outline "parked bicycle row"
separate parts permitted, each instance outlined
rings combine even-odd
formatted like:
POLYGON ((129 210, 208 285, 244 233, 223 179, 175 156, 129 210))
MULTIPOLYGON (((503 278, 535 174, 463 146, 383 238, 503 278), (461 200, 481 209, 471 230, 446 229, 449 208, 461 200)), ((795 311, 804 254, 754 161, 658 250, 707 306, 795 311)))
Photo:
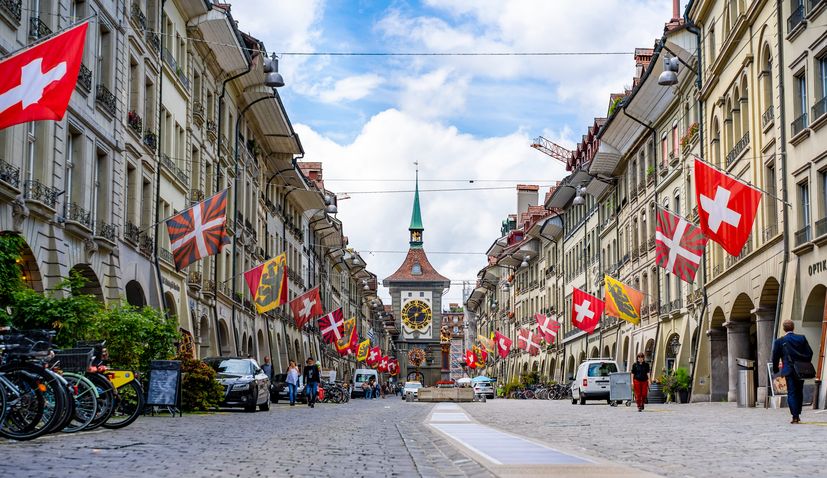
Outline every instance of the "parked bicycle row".
POLYGON ((497 390, 498 396, 505 398, 516 399, 529 399, 552 400, 569 400, 572 398, 570 385, 556 383, 554 384, 529 386, 510 390, 506 393, 505 389, 501 384, 497 390))
POLYGON ((126 427, 137 419, 144 407, 144 392, 133 371, 111 370, 106 367, 107 353, 103 342, 80 342, 76 348, 59 350, 51 347, 55 332, 46 330, 30 331, 3 331, 0 336, 0 436, 17 440, 30 440, 48 433, 60 432, 71 433, 103 427, 113 429, 126 427))

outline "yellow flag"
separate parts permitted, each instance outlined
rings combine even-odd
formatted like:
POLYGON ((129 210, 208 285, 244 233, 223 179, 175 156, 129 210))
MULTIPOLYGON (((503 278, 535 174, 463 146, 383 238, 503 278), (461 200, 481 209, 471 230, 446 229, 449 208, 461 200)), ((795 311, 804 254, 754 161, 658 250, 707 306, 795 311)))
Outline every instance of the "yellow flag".
POLYGON ((369 352, 370 346, 370 340, 366 339, 359 344, 357 355, 357 361, 362 362, 366 360, 369 352))
POLYGON ((605 274, 605 315, 615 317, 629 322, 636 325, 640 323, 640 311, 643 298, 643 293, 605 274))
POLYGON ((477 338, 481 346, 485 348, 489 353, 493 353, 495 345, 494 344, 494 340, 492 339, 486 338, 486 337, 482 335, 478 335, 478 337, 477 338))
POLYGON ((342 336, 340 340, 336 342, 336 348, 339 353, 345 355, 350 347, 353 336, 356 332, 356 318, 352 318, 344 321, 344 330, 342 336))

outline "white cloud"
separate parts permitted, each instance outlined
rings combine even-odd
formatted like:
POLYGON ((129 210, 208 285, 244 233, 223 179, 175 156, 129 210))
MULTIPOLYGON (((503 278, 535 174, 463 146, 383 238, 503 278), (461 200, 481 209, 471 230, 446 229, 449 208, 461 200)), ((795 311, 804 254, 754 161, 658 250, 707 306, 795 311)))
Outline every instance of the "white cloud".
POLYGON ((401 80, 402 90, 399 97, 399 104, 403 111, 419 117, 428 118, 438 118, 450 116, 463 111, 468 88, 469 80, 467 76, 457 75, 447 68, 442 68, 427 73, 406 78, 401 80))
POLYGON ((379 86, 384 82, 384 79, 378 75, 372 74, 366 74, 348 77, 335 82, 332 88, 323 90, 318 92, 318 96, 321 101, 329 103, 335 103, 341 101, 353 101, 361 99, 369 95, 379 86))
MULTIPOLYGON (((484 252, 499 233, 501 221, 516 209, 515 183, 526 178, 559 179, 565 174, 560 163, 549 161, 529 147, 530 138, 522 132, 487 138, 480 138, 459 132, 455 127, 424 119, 396 109, 389 109, 374 116, 366 123, 353 143, 342 145, 301 124, 295 125, 307 152, 306 161, 323 161, 327 187, 338 193, 350 193, 351 198, 339 202, 339 215, 352 247, 364 253, 369 269, 381 279, 393 273, 404 259, 404 254, 372 253, 368 251, 407 251, 407 228, 409 224, 413 193, 365 194, 364 191, 413 190, 414 160, 420 164, 425 250, 437 252, 454 251, 481 253, 477 255, 454 255, 430 254, 429 258, 439 272, 453 280, 474 280, 477 272, 486 262, 484 252), (450 192, 428 190, 436 189, 502 187, 507 189, 450 192), (466 182, 470 180, 513 179, 515 182, 466 182), (465 182, 449 183, 427 181, 436 179, 465 179, 465 182), (405 182, 375 182, 368 179, 410 179, 405 182), (334 179, 355 179, 361 181, 343 183, 334 179)), ((458 301, 462 287, 455 285, 446 298, 458 301)))

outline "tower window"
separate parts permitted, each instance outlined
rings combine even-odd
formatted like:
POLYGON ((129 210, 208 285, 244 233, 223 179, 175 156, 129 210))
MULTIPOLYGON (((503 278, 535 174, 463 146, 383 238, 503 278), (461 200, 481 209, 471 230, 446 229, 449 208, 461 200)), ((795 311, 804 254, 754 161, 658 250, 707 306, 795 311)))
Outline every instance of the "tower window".
POLYGON ((421 275, 422 273, 422 269, 420 263, 416 262, 415 262, 412 267, 411 271, 412 275, 421 275))

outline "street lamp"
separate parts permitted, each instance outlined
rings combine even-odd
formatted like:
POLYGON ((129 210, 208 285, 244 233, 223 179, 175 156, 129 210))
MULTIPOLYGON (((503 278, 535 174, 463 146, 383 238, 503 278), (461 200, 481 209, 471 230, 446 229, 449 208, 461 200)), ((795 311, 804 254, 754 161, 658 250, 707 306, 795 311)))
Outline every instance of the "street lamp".
POLYGON ((523 269, 529 266, 529 265, 528 261, 530 260, 530 256, 528 255, 526 255, 522 261, 520 265, 520 269, 523 269))
POLYGON ((572 203, 574 205, 581 205, 585 204, 585 200, 584 196, 585 192, 585 187, 581 186, 577 187, 577 193, 572 203))
POLYGON ((658 84, 662 86, 675 86, 678 82, 678 75, 679 61, 678 57, 672 56, 674 57, 664 58, 664 71, 658 76, 658 84))
POLYGON ((285 84, 283 77, 278 71, 278 58, 274 52, 270 58, 265 58, 263 67, 266 74, 265 81, 265 85, 269 87, 275 88, 284 86, 285 84))
POLYGON ((677 357, 679 351, 681 346, 681 343, 680 343, 677 335, 674 335, 670 341, 669 346, 673 357, 677 357))

